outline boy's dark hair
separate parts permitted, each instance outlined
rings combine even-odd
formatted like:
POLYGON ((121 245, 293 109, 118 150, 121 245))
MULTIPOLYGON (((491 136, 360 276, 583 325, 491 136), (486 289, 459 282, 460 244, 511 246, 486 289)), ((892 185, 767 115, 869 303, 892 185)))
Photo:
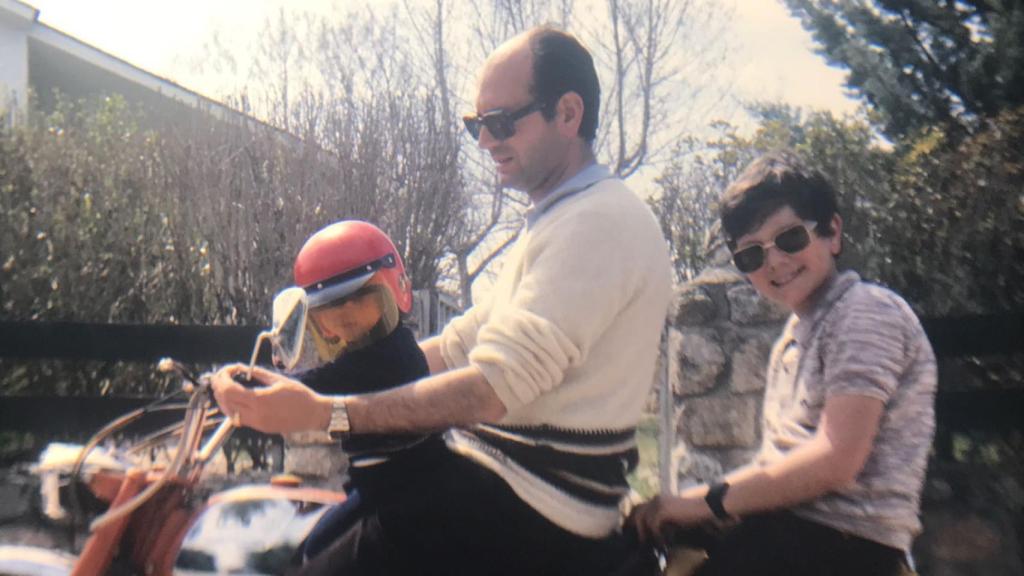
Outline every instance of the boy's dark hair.
POLYGON ((722 195, 719 208, 722 226, 729 247, 734 249, 736 239, 753 231, 779 209, 789 205, 801 219, 818 222, 815 231, 818 236, 829 237, 834 234, 831 224, 832 216, 838 213, 836 194, 834 189, 821 173, 808 167, 793 153, 781 151, 765 154, 748 165, 722 195))
POLYGON ((600 86, 591 55, 573 35, 550 27, 540 27, 530 32, 530 45, 533 58, 531 93, 535 101, 543 106, 542 113, 545 119, 551 120, 555 113, 554 105, 563 94, 570 92, 576 92, 583 100, 584 109, 578 135, 590 144, 596 137, 600 99, 600 86))

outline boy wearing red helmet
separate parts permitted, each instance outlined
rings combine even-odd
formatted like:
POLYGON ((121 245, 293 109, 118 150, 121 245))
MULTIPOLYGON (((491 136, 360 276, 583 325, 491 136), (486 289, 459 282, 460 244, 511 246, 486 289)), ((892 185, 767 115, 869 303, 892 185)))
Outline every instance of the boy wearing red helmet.
MULTIPOLYGON (((411 287, 398 252, 386 234, 374 225, 360 221, 344 221, 327 226, 308 239, 296 258, 294 266, 294 283, 305 290, 309 309, 309 330, 316 347, 318 357, 327 364, 300 374, 299 380, 320 394, 353 394, 382 391, 429 375, 427 361, 413 334, 401 321, 401 316, 410 312, 412 307, 411 287)), ((419 471, 443 458, 447 452, 438 434, 358 435, 343 439, 342 446, 350 461, 347 502, 327 513, 307 539, 303 552, 307 558, 314 556, 333 541, 350 523, 367 509, 372 509, 394 491, 404 489, 419 471)))

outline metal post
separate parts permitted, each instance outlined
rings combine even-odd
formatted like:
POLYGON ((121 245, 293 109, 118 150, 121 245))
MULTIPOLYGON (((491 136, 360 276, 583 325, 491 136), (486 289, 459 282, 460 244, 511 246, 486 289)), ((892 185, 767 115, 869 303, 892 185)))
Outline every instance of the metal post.
POLYGON ((670 380, 670 362, 669 325, 666 320, 661 339, 662 369, 659 380, 659 432, 658 436, 659 448, 659 475, 660 493, 669 494, 672 489, 672 473, 671 458, 672 446, 675 435, 673 419, 673 411, 674 402, 670 380))

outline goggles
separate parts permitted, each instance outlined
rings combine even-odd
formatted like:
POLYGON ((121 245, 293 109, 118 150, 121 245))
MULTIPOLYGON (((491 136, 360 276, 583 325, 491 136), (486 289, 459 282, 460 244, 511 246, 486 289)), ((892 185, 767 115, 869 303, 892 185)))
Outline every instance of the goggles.
POLYGON ((756 271, 764 265, 767 249, 773 246, 787 254, 795 254, 803 250, 811 243, 811 230, 818 225, 814 221, 806 221, 801 224, 789 228, 776 235, 772 241, 765 244, 758 244, 747 246, 732 253, 733 261, 738 270, 743 273, 751 273, 756 271))
POLYGON ((481 115, 467 115, 463 117, 464 125, 474 140, 479 140, 482 127, 486 127, 490 134, 497 140, 505 140, 515 135, 515 123, 520 119, 532 113, 543 109, 542 105, 535 101, 519 109, 511 112, 500 109, 489 111, 481 115))

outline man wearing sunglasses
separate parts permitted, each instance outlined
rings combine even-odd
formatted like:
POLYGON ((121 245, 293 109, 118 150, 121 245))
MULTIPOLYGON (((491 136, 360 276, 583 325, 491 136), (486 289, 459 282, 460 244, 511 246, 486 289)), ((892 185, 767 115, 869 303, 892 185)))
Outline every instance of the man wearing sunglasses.
POLYGON ((704 542, 710 557, 696 575, 786 574, 796 576, 829 574, 894 576, 905 572, 912 539, 921 529, 918 514, 927 458, 934 434, 934 399, 937 375, 934 354, 917 318, 903 299, 887 289, 861 281, 854 271, 837 272, 835 260, 841 249, 842 224, 833 189, 821 175, 807 169, 791 153, 765 155, 751 164, 723 194, 720 217, 735 264, 761 294, 793 311, 770 356, 763 413, 762 448, 752 463, 708 486, 689 488, 676 497, 659 498, 635 510, 631 520, 643 539, 660 540, 666 527, 686 527, 684 539, 704 542), (713 537, 701 523, 739 519, 741 523, 713 537))
POLYGON ((594 164, 593 142, 596 136, 600 90, 590 55, 584 50, 563 50, 558 47, 564 38, 553 31, 541 30, 522 37, 521 46, 510 43, 498 49, 487 62, 482 73, 476 103, 477 112, 462 117, 467 131, 493 159, 502 185, 528 193, 536 212, 543 212, 549 202, 544 200, 554 192, 559 197, 571 195, 580 189, 610 177, 606 169, 594 164))
POLYGON ((284 432, 313 427, 351 435, 442 431, 452 454, 415 479, 416 489, 383 504, 355 524, 303 574, 613 574, 628 560, 631 550, 619 532, 619 502, 629 491, 625 476, 638 463, 634 432, 652 384, 660 336, 672 290, 667 245, 648 206, 594 159, 592 144, 596 134, 600 89, 591 55, 572 35, 542 27, 511 39, 488 57, 480 76, 475 113, 464 118, 467 131, 492 156, 502 185, 525 192, 531 201, 522 233, 506 259, 491 296, 448 324, 441 335, 421 343, 432 375, 405 386, 370 395, 320 396, 292 380, 257 369, 255 377, 268 387, 252 392, 233 383, 226 368, 214 380, 219 405, 229 414, 240 413, 241 423, 268 432, 284 432))

